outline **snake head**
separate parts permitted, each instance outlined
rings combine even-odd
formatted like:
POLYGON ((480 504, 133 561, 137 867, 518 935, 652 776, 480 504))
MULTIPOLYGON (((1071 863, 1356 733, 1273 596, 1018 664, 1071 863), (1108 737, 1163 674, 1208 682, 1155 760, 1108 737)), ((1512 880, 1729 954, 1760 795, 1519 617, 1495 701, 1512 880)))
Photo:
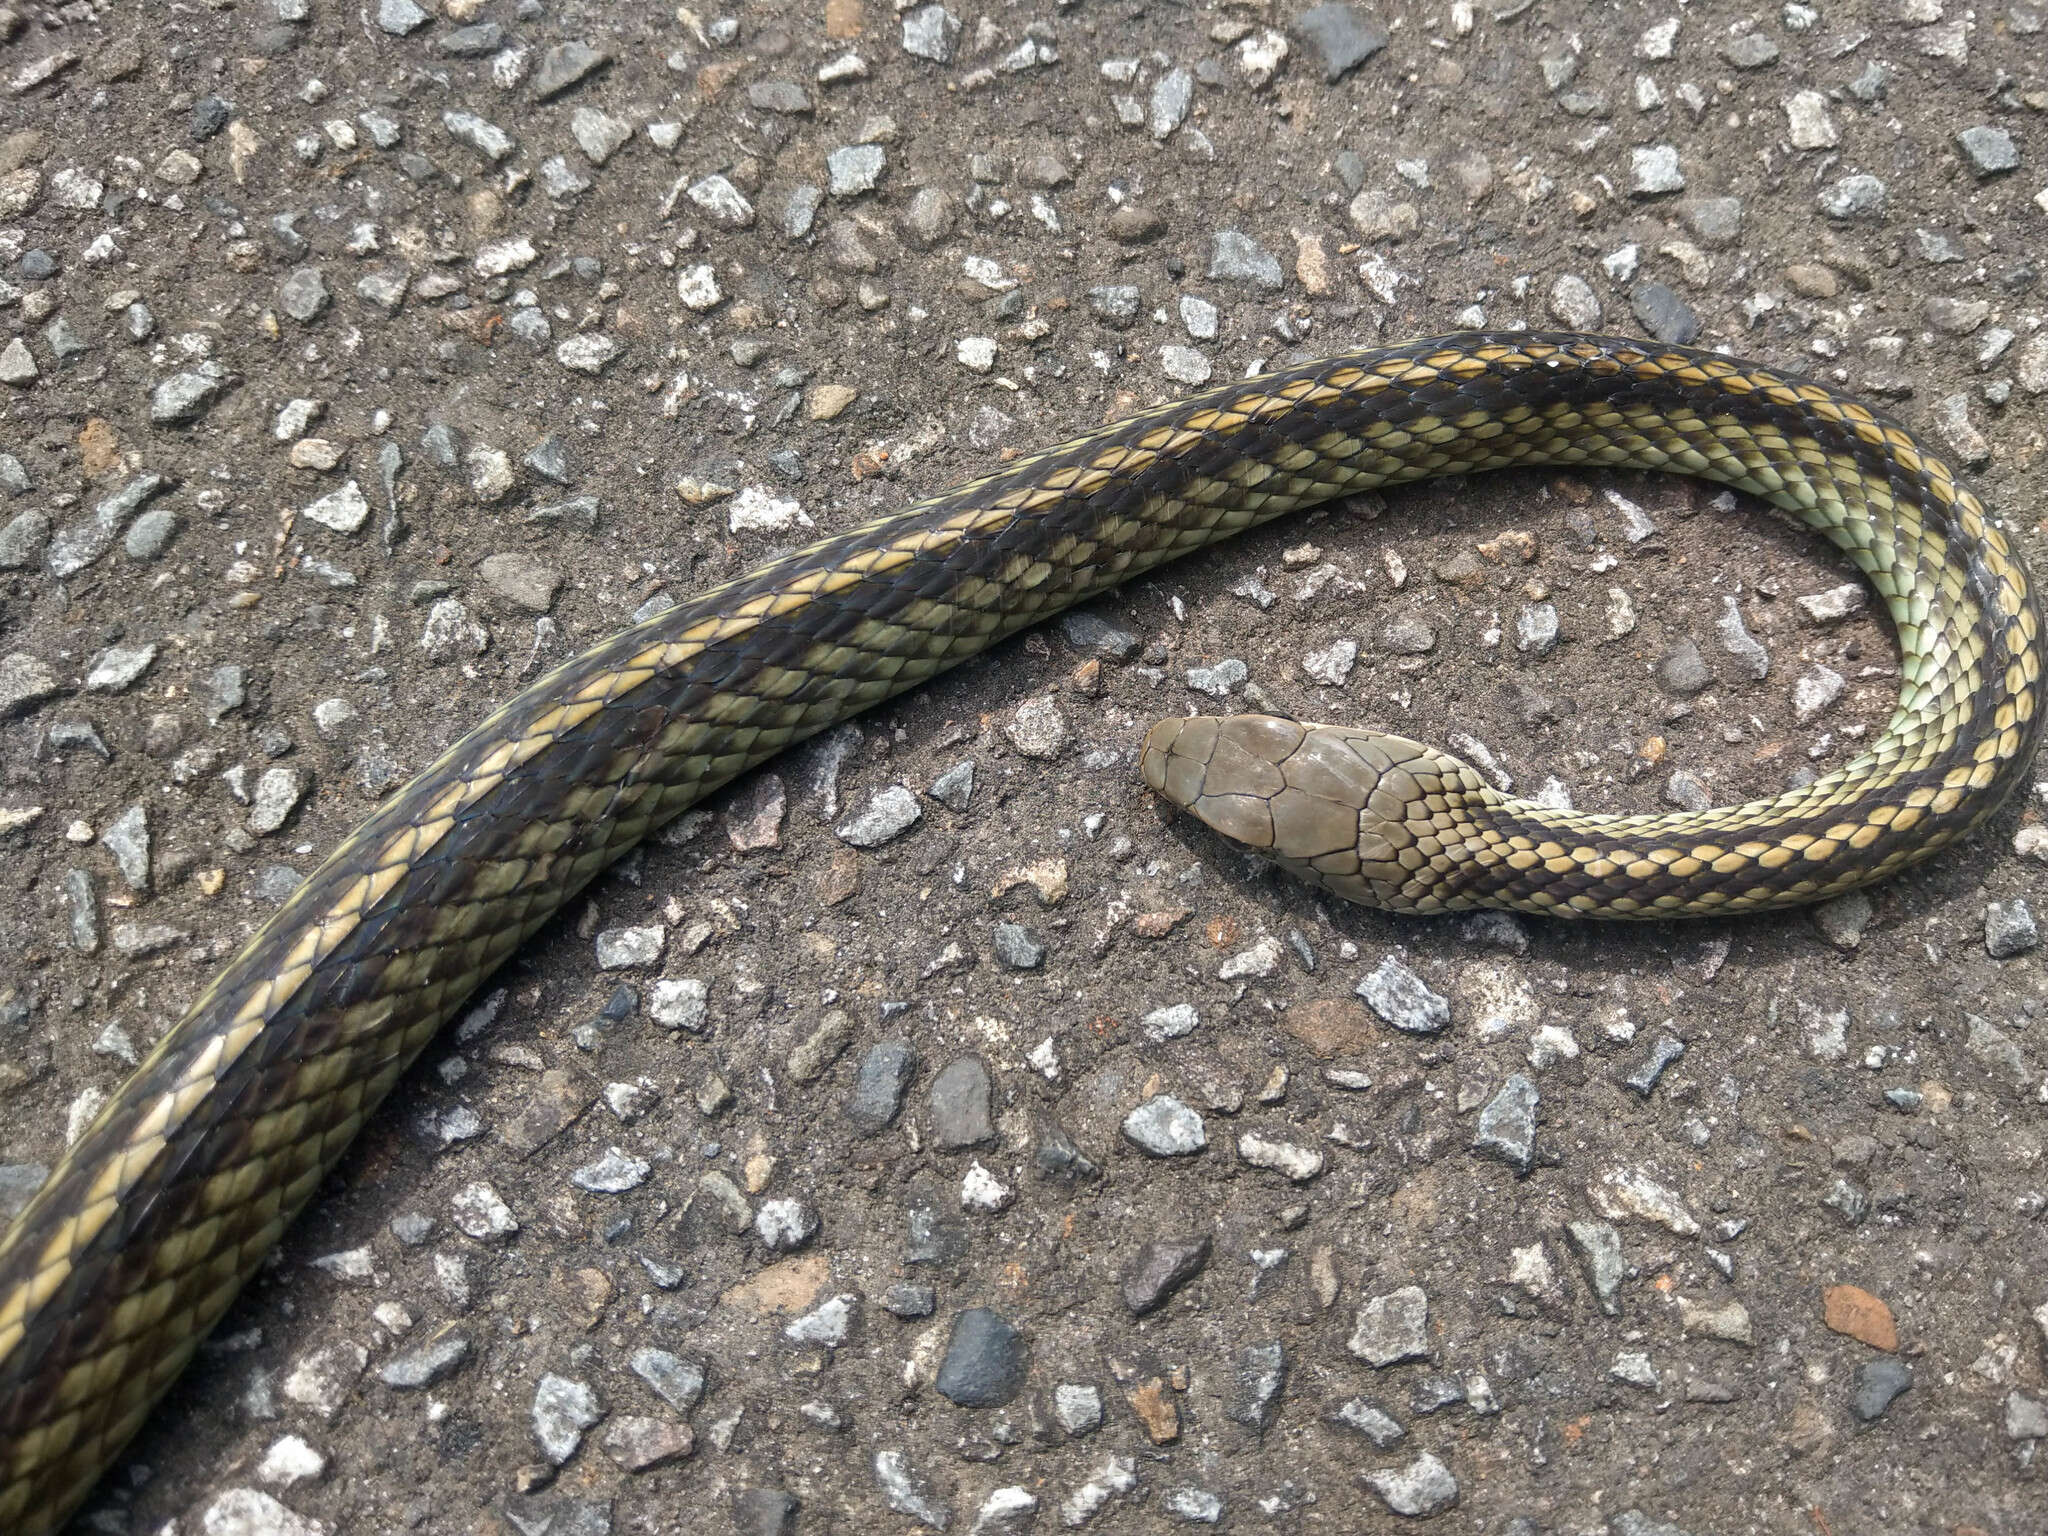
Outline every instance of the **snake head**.
POLYGON ((1413 740, 1386 733, 1254 715, 1168 719, 1151 727, 1138 766, 1145 784, 1219 832, 1344 898, 1389 910, 1435 912, 1471 906, 1457 895, 1468 848, 1483 835, 1468 813, 1497 797, 1467 764, 1413 740))

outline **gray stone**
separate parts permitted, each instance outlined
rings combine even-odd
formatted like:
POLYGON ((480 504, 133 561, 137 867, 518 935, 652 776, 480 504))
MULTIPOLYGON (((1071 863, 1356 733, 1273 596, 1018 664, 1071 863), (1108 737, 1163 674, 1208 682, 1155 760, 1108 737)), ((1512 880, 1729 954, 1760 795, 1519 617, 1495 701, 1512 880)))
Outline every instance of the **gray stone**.
POLYGON ((1371 1471, 1364 1474, 1364 1480, 1395 1514, 1407 1517, 1426 1517, 1438 1514, 1455 1506, 1459 1496, 1458 1483, 1445 1464, 1433 1454, 1424 1451, 1406 1465, 1392 1470, 1371 1471))
POLYGON ((875 1481, 890 1508, 934 1530, 945 1531, 951 1522, 951 1507, 937 1498, 926 1481, 912 1469, 901 1451, 885 1449, 874 1452, 872 1467, 875 1481))
POLYGON ((1876 176, 1866 173, 1856 173, 1840 178, 1823 189, 1818 198, 1819 207, 1828 217, 1842 221, 1876 216, 1884 207, 1887 194, 1886 184, 1876 176))
POLYGON ((1602 1312, 1609 1317, 1620 1316, 1618 1292, 1625 1268, 1618 1231, 1608 1222, 1593 1220, 1577 1220, 1567 1223, 1566 1231, 1571 1244, 1580 1257, 1581 1268, 1602 1312))
POLYGON ((1850 1404, 1851 1412, 1864 1423, 1873 1422, 1883 1415, 1893 1401, 1913 1385, 1913 1371, 1904 1362, 1890 1357, 1884 1357, 1860 1364, 1855 1373, 1850 1404))
POLYGON ((379 0, 377 12, 377 24, 382 31, 395 36, 406 36, 424 26, 433 18, 413 0, 379 0))
POLYGON ((47 514, 31 508, 20 513, 0 529, 0 569, 21 569, 37 564, 50 537, 51 521, 47 514))
POLYGON ((787 79, 769 78, 750 82, 747 93, 750 105, 759 110, 788 115, 808 114, 813 110, 809 95, 799 83, 787 79))
POLYGON ((827 154, 828 190, 835 197, 853 197, 872 191, 877 186, 886 167, 886 150, 880 144, 856 144, 836 148, 827 154))
POLYGON ((872 796, 867 806, 840 824, 834 831, 840 839, 855 847, 870 848, 881 846, 907 831, 921 819, 922 813, 915 796, 901 785, 889 785, 872 796))
POLYGON ((1767 67, 1780 59, 1780 49, 1770 38, 1759 32, 1751 31, 1731 39, 1721 47, 1722 56, 1734 67, 1744 69, 1757 69, 1767 67))
POLYGON ((732 1503, 733 1527, 738 1536, 790 1536, 800 1504, 796 1497, 784 1490, 772 1488, 743 1488, 734 1493, 732 1503))
POLYGON ((534 77, 533 93, 536 100, 545 101, 567 90, 610 62, 611 56, 608 52, 579 41, 571 41, 551 47, 544 55, 534 77))
POLYGON ((1212 1239, 1204 1236, 1155 1241, 1142 1244, 1124 1268, 1120 1281, 1121 1297, 1134 1317, 1144 1317, 1155 1311, 1206 1267, 1213 1249, 1212 1239))
POLYGON ((1416 233, 1420 225, 1420 213, 1415 204, 1381 189, 1367 189, 1357 194, 1347 206, 1347 215, 1354 227, 1365 240, 1377 242, 1399 242, 1416 233))
POLYGON ((940 64, 950 63, 961 26, 961 22, 941 5, 934 4, 924 6, 905 15, 901 24, 901 47, 906 54, 940 64))
POLYGON ((2004 1409, 2004 1428, 2008 1439, 2015 1442, 2048 1439, 2048 1403, 2015 1390, 2007 1396, 2004 1409))
POLYGON ((820 1229, 819 1215, 814 1207, 800 1199, 784 1197, 764 1201, 754 1216, 754 1230, 764 1246, 771 1253, 793 1252, 807 1245, 820 1229))
POLYGON ((468 1334, 458 1331, 445 1331, 438 1334, 427 1342, 391 1359, 377 1371, 379 1379, 394 1390, 422 1390, 450 1377, 467 1361, 472 1351, 472 1342, 468 1334))
POLYGON ((1865 890, 1852 890, 1840 896, 1818 904, 1812 910, 1813 921, 1826 940, 1840 951, 1852 951, 1858 947, 1864 932, 1875 915, 1874 902, 1865 890))
POLYGON ((592 376, 600 375, 624 350, 621 344, 613 338, 601 332, 585 332, 566 339, 556 349, 556 360, 565 368, 592 376))
POLYGON ((1093 1385, 1074 1383, 1061 1383, 1055 1388, 1053 1396, 1053 1415, 1056 1422, 1070 1435, 1084 1436, 1098 1429, 1103 1421, 1103 1405, 1100 1391, 1093 1385))
POLYGON ((295 270, 281 284, 279 292, 280 303, 289 317, 303 324, 310 324, 330 307, 333 297, 319 268, 307 267, 295 270))
POLYGON ((901 223, 905 236, 912 245, 920 249, 930 249, 952 233, 958 216, 957 200, 942 188, 928 186, 918 189, 902 215, 901 223))
POLYGON ((338 533, 348 534, 357 531, 369 517, 370 508, 358 482, 352 478, 337 489, 318 498, 301 509, 300 515, 338 533))
POLYGON ((0 658, 0 719, 9 718, 60 692, 61 688, 53 671, 41 659, 16 651, 0 658))
POLYGON ((688 186, 687 195, 692 203, 718 222, 732 228, 752 227, 756 218, 755 207, 724 174, 711 174, 688 186))
POLYGON ((2015 170, 2021 161, 2009 130, 2001 126, 1977 125, 1963 130, 1956 135, 1957 143, 1974 174, 1981 179, 2015 170))
POLYGON ((498 52, 503 47, 505 35, 502 26, 495 22, 487 21, 459 27, 441 36, 436 43, 437 50, 445 56, 456 57, 484 57, 498 52))
POLYGON ((935 1141, 942 1149, 956 1150, 981 1144, 995 1138, 995 1126, 991 1110, 992 1085, 985 1065, 977 1056, 963 1056, 947 1064, 934 1078, 928 1093, 935 1141))
POLYGON ((163 475, 147 474, 129 479, 119 490, 101 500, 93 509, 92 519, 60 530, 50 544, 46 556, 49 573, 61 580, 76 574, 101 558, 137 511, 170 483, 163 475))
POLYGON ((1722 247, 1733 245, 1740 237, 1743 215, 1743 204, 1739 197, 1726 196, 1696 199, 1683 209, 1684 220, 1695 236, 1708 246, 1722 247))
POLYGON ((1723 596, 1722 611, 1716 622, 1717 632, 1724 651, 1737 659, 1752 680, 1761 681, 1769 675, 1770 655, 1746 628, 1739 604, 1733 596, 1723 596))
POLYGON ((1351 1353, 1377 1369, 1407 1361, 1430 1358, 1427 1296, 1418 1286, 1408 1286, 1367 1300, 1358 1312, 1347 1347, 1351 1353))
POLYGON ((1474 1144, 1477 1149, 1497 1157, 1519 1172, 1526 1173, 1531 1166, 1540 1096, 1534 1083, 1525 1075, 1517 1073, 1510 1076, 1500 1090, 1481 1111, 1474 1144))
POLYGON ((809 1084, 823 1076, 851 1042, 855 1033, 855 1022, 845 1010, 835 1008, 827 1012, 813 1031, 791 1051, 787 1069, 792 1080, 801 1084, 809 1084))
POLYGON ((1988 954, 1995 959, 2007 959, 2034 949, 2039 942, 2038 927, 2027 903, 2022 897, 2006 902, 1991 902, 1985 908, 1985 942, 1988 954))
POLYGON ((151 840, 146 808, 139 804, 129 807, 103 830, 99 840, 112 856, 125 884, 136 894, 147 894, 150 889, 151 840))
POLYGON ((1284 277, 1281 262, 1250 236, 1235 230, 1223 230, 1213 237, 1208 273, 1210 280, 1233 282, 1267 291, 1277 291, 1284 285, 1284 277))
POLYGON ((1713 674, 1707 666, 1696 643, 1687 635, 1674 643, 1657 662, 1657 674, 1659 681, 1666 690, 1681 697, 1690 697, 1703 691, 1713 683, 1713 674))
POLYGON ((646 1182, 652 1171, 650 1162, 612 1147, 596 1160, 572 1170, 569 1182, 590 1193, 619 1194, 637 1188, 646 1182))
POLYGON ((1575 330, 1588 331, 1596 329, 1601 319, 1602 309, 1598 296, 1583 278, 1567 273, 1556 278, 1549 291, 1548 304, 1551 316, 1562 325, 1575 330))
POLYGON ((1033 931, 1019 924, 1005 921, 995 924, 992 947, 998 961, 1012 970, 1035 970, 1043 964, 1047 954, 1047 946, 1033 931))
POLYGON ((571 113, 570 132, 585 156, 593 165, 602 166, 633 137, 633 125, 629 122, 589 106, 579 106, 571 113))
POLYGON ((849 1338, 858 1320, 859 1297, 851 1293, 841 1293, 826 1300, 785 1327, 782 1335, 792 1343, 817 1345, 835 1349, 849 1338))
POLYGON ((1660 1033, 1646 1057, 1625 1076, 1624 1081, 1627 1086, 1645 1098, 1651 1094, 1663 1073, 1686 1052, 1684 1043, 1668 1033, 1660 1033))
POLYGON ((955 1316, 947 1348, 933 1384, 940 1394, 962 1407, 993 1408, 1005 1406, 1017 1397, 1025 1381, 1030 1354, 1020 1330, 994 1310, 983 1307, 964 1310, 955 1316))
POLYGON ((1124 1136, 1142 1150, 1157 1158, 1198 1154, 1206 1145, 1206 1134, 1201 1116, 1183 1102, 1170 1096, 1159 1095, 1146 1100, 1128 1113, 1121 1124, 1124 1136))
POLYGON ((1175 67, 1164 74, 1155 82, 1151 92, 1146 116, 1149 131, 1156 140, 1165 140, 1184 122, 1192 103, 1194 84, 1193 76, 1185 68, 1175 67))
POLYGON ((1167 345, 1160 348, 1161 370, 1172 381, 1192 386, 1199 386, 1208 382, 1214 369, 1207 358, 1198 350, 1178 345, 1167 345))
POLYGON ((927 794, 953 811, 964 813, 969 807, 974 792, 976 765, 970 758, 954 765, 936 776, 927 788, 927 794))
POLYGON ((1515 642, 1518 653, 1539 657, 1550 653, 1558 642, 1560 627, 1559 615, 1554 603, 1540 602, 1524 606, 1517 612, 1515 623, 1515 642))
POLYGON ((517 140, 496 125, 476 114, 466 111, 447 110, 442 113, 441 120, 446 131, 455 139, 473 149, 495 163, 508 158, 517 149, 517 140))
POLYGON ((588 1384, 551 1373, 544 1374, 537 1383, 531 1409, 531 1423, 535 1439, 547 1461, 559 1467, 573 1456, 581 1444, 583 1433, 602 1420, 607 1410, 598 1394, 588 1384))
POLYGON ((628 1367, 666 1403, 679 1413, 688 1414, 701 1398, 705 1385, 705 1375, 702 1368, 667 1351, 653 1347, 643 1347, 635 1350, 628 1360, 628 1367))
POLYGON ((210 374, 198 372, 182 372, 160 382, 152 392, 150 410, 152 422, 159 425, 177 425, 197 420, 225 388, 225 380, 210 374))
POLYGON ((1365 1397, 1353 1397, 1327 1410, 1324 1421, 1353 1430, 1364 1435, 1380 1450, 1389 1449, 1405 1437, 1406 1430, 1380 1405, 1365 1397))
POLYGON ((908 1320, 931 1316, 936 1306, 936 1291, 930 1284, 913 1282, 894 1282, 883 1295, 881 1305, 891 1314, 908 1320))
POLYGON ((133 685, 154 662, 159 649, 153 642, 136 645, 118 645, 107 648, 91 660, 84 681, 85 690, 93 692, 120 692, 133 685))
POLYGON ((1131 324, 1137 317, 1142 300, 1142 291, 1136 285, 1098 285, 1089 289, 1087 295, 1090 307, 1098 317, 1114 327, 1123 328, 1131 324))
POLYGON ((1277 1415, 1289 1372, 1283 1344, 1275 1340, 1249 1345, 1239 1352, 1234 1365, 1233 1388, 1225 1407, 1226 1417, 1261 1434, 1270 1428, 1277 1415))
POLYGON ((1342 3, 1324 3, 1305 12, 1294 23, 1320 56, 1326 81, 1332 83, 1386 47, 1391 37, 1387 29, 1375 16, 1355 6, 1342 3))
POLYGON ((24 387, 34 382, 40 374, 32 354, 23 340, 17 336, 9 341, 4 349, 0 349, 0 383, 20 387, 24 387))
POLYGON ((919 1061, 911 1041, 899 1038, 877 1042, 864 1053, 856 1072, 854 1085, 843 1111, 858 1136, 874 1136, 892 1125, 900 1112, 903 1099, 919 1061))
POLYGON ((1673 345, 1689 345, 1698 338, 1701 326, 1698 316, 1688 304, 1666 285, 1652 281, 1642 281, 1630 290, 1631 309, 1647 331, 1657 339, 1673 345))
POLYGON ((1421 1034, 1438 1034, 1452 1022, 1449 1000, 1435 992, 1415 973, 1395 958, 1387 956, 1375 971, 1358 983, 1355 992, 1385 1022, 1406 1032, 1421 1034))
POLYGON ((1677 148, 1669 143, 1635 147, 1631 152, 1629 189, 1632 195, 1642 198, 1666 195, 1683 190, 1686 184, 1677 148))
POLYGON ((266 835, 281 829, 311 787, 299 770, 279 766, 266 769, 259 779, 253 800, 249 824, 251 831, 259 835, 266 835))

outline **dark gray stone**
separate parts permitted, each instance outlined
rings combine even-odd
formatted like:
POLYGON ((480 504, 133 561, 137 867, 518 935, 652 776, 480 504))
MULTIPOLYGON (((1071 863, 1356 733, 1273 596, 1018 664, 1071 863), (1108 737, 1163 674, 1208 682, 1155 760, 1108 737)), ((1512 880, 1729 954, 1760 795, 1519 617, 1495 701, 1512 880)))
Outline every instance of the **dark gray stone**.
POLYGON ((538 100, 544 101, 567 90, 610 62, 610 53, 578 41, 573 41, 550 48, 544 56, 534 78, 534 96, 538 100))
POLYGON ((1006 966, 1015 970, 1035 970, 1043 964, 1047 953, 1047 946, 1033 931, 1013 922, 1000 922, 995 925, 992 946, 997 959, 1006 966))
POLYGON ((1333 82, 1386 47, 1390 39, 1388 29, 1372 14, 1355 6, 1339 3, 1326 3, 1309 10, 1298 18, 1297 27, 1307 38, 1321 58, 1326 81, 1333 82))
POLYGON ((1669 1034, 1660 1034, 1644 1059, 1628 1073, 1624 1080, 1627 1086, 1644 1097, 1648 1097, 1665 1071, 1683 1055, 1686 1048, 1683 1042, 1669 1034))
POLYGON ((781 1489, 750 1488, 737 1491, 733 1498, 733 1524, 736 1536, 790 1536, 800 1504, 794 1496, 781 1489))
POLYGON ((1527 1173, 1532 1163, 1540 1096, 1534 1082, 1520 1072, 1511 1075, 1493 1099, 1481 1110, 1474 1144, 1477 1149, 1498 1158, 1520 1173, 1527 1173))
POLYGON ((1630 295, 1631 308, 1646 330, 1658 340, 1675 345, 1688 345, 1698 338, 1701 328, 1699 318, 1689 305, 1667 286, 1652 280, 1635 284, 1630 295))
POLYGON ((1028 1365, 1028 1348, 1019 1329, 991 1308, 974 1308, 959 1312, 954 1321, 948 1347, 934 1382, 939 1393, 962 1407, 999 1408, 1011 1402, 1022 1389, 1028 1365))
POLYGON ((1659 681, 1666 690, 1683 698, 1698 694, 1711 685, 1714 680, 1695 641, 1688 636, 1675 642, 1658 661, 1657 670, 1659 681))
POLYGON ((1974 174, 1981 179, 2015 170, 2021 161, 2009 130, 1999 126, 1977 125, 1963 130, 1956 135, 1957 143, 1974 174))
POLYGON ((917 1055, 910 1040, 900 1038, 877 1042, 864 1054, 857 1070, 854 1087, 843 1110, 858 1135, 873 1136, 893 1125, 900 1111, 905 1093, 917 1066, 917 1055))
POLYGON ((929 1093, 936 1145, 944 1149, 961 1149, 992 1140, 996 1132, 991 1112, 991 1083, 985 1064, 977 1057, 965 1056, 948 1063, 933 1079, 929 1093))
POLYGON ((1213 1245, 1210 1236, 1160 1240, 1143 1244, 1127 1265, 1120 1281, 1123 1300, 1134 1316, 1143 1317, 1159 1309, 1171 1296, 1203 1270, 1211 1256, 1213 1245))
POLYGON ((1279 1410, 1280 1399, 1288 1378, 1289 1370, 1283 1346, 1278 1340, 1250 1345, 1240 1352, 1235 1363, 1233 1391, 1226 1405, 1226 1414, 1233 1421, 1247 1426, 1261 1434, 1270 1428, 1279 1410))
POLYGON ((1863 1363, 1855 1372, 1850 1405, 1852 1413, 1864 1423, 1873 1422, 1883 1415, 1893 1401, 1913 1385, 1913 1374, 1910 1367, 1895 1358, 1885 1357, 1863 1363))

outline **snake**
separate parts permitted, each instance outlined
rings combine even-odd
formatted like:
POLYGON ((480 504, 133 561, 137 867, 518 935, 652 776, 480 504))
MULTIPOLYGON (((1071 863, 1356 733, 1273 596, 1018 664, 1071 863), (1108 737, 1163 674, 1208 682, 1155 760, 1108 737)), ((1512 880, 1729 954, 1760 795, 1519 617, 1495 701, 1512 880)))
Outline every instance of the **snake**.
POLYGON ((1248 714, 1162 721, 1136 754, 1142 779, 1169 800, 1340 896, 1421 915, 1493 906, 1564 918, 1656 919, 1753 912, 1819 900, 1891 875, 1965 836, 2024 779, 2041 736, 2041 611, 2022 558, 1947 460, 1893 419, 1820 381, 1703 350, 1621 337, 1512 331, 1446 335, 1288 366, 1143 409, 702 592, 593 645, 491 713, 345 837, 213 978, 67 1150, 0 1239, 0 1530, 50 1533, 82 1502, 408 1065, 485 978, 613 861, 706 795, 791 745, 1167 561, 1297 509, 1404 482, 1534 465, 1678 472, 1743 491, 1823 535, 1868 578, 1896 628, 1901 682, 1890 720, 1855 757, 1774 797, 1700 811, 1592 815, 1509 798, 1462 759, 1402 735, 1248 714))

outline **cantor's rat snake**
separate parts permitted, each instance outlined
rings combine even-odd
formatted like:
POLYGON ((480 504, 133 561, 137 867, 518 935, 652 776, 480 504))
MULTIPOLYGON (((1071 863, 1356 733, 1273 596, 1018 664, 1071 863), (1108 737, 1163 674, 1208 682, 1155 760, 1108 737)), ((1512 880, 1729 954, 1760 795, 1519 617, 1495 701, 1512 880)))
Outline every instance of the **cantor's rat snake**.
POLYGON ((589 649, 491 715, 346 838, 221 972, 80 1137, 0 1242, 0 1531, 47 1532, 85 1495, 410 1061, 476 985, 613 859, 712 789, 799 740, 1135 574, 1284 512, 1357 490, 1500 467, 1575 464, 1678 471, 1750 491, 1822 532, 1861 568, 1889 607, 1903 652, 1899 704, 1884 732, 1849 763, 1775 799, 1704 812, 1618 818, 1560 813, 1501 799, 1459 762, 1400 738, 1261 722, 1161 727, 1142 756, 1153 784, 1343 892, 1409 911, 1498 904, 1565 916, 1656 917, 1747 911, 1816 899, 1889 874, 1951 842, 1985 817, 2025 774, 2040 735, 2040 615, 2023 565, 1946 462, 1885 417, 1823 385, 1709 353, 1606 337, 1506 332, 1461 335, 1357 353, 1228 385, 1136 415, 706 592, 589 649))

